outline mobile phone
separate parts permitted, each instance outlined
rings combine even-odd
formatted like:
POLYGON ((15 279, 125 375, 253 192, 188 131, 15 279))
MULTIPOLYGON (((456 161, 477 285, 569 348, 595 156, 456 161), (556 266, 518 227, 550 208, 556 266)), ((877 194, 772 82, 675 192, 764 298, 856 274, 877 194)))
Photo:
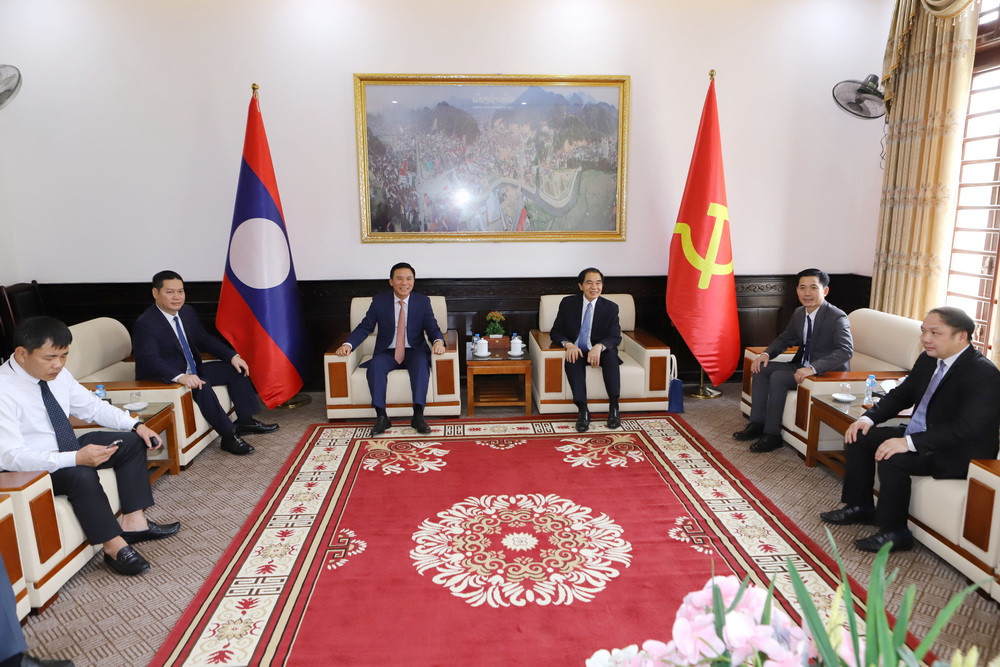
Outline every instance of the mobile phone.
POLYGON ((123 441, 122 439, 119 439, 114 441, 107 445, 105 446, 108 448, 119 446, 123 441))

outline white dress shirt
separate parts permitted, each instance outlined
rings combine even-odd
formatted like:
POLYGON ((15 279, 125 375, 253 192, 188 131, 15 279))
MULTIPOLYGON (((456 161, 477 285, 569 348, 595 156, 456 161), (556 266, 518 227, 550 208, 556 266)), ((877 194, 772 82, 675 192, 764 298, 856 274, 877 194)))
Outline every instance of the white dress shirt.
MULTIPOLYGON (((44 470, 50 472, 76 465, 76 452, 59 452, 54 430, 43 402, 38 380, 26 372, 12 357, 0 366, 0 469, 8 471, 25 471, 44 470)), ((75 380, 71 373, 64 368, 55 379, 47 384, 59 404, 68 415, 109 428, 127 431, 137 423, 136 417, 98 398, 75 380)))

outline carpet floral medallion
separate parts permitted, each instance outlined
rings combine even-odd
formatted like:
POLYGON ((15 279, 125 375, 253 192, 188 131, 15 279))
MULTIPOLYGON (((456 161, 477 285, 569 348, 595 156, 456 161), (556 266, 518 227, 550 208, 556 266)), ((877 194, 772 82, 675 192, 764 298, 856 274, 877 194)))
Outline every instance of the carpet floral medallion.
POLYGON ((813 600, 821 610, 829 609, 837 579, 836 566, 679 417, 654 414, 628 418, 617 431, 598 428, 581 435, 567 418, 432 420, 433 433, 422 437, 409 428, 396 428, 374 439, 367 424, 321 424, 310 428, 153 661, 153 665, 581 665, 597 648, 631 644, 639 637, 668 636, 679 601, 714 574, 745 577, 764 587, 773 579, 779 603, 796 618, 799 610, 785 566, 790 559, 803 577, 813 600))

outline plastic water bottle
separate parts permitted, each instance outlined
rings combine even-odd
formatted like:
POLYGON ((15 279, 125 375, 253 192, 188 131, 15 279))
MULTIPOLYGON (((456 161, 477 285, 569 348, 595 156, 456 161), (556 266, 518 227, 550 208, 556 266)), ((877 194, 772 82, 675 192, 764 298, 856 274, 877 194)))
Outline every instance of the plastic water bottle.
POLYGON ((103 384, 98 384, 94 392, 97 398, 103 401, 108 401, 107 396, 105 388, 103 384))
POLYGON ((869 374, 865 384, 865 391, 863 405, 866 406, 870 406, 874 404, 874 395, 877 385, 875 377, 873 374, 869 374))

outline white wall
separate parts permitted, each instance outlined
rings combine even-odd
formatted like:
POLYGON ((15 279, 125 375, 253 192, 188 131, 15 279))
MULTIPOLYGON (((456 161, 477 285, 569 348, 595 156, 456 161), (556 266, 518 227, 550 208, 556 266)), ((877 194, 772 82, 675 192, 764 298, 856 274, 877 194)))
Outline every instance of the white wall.
POLYGON ((715 68, 737 274, 791 273, 809 265, 870 276, 881 179, 879 157, 883 123, 854 119, 836 108, 829 93, 836 81, 879 73, 893 0, 716 0, 710 3, 670 0, 511 0, 501 3, 435 0, 0 0, 0 61, 20 67, 25 80, 18 98, 0 113, 0 236, 13 242, 0 248, 0 284, 35 278, 42 282, 142 281, 160 268, 173 267, 190 280, 221 279, 252 81, 261 85, 261 102, 299 279, 381 278, 394 261, 409 260, 423 277, 571 275, 593 263, 610 275, 662 274, 708 82, 708 70, 715 68), (352 78, 354 72, 558 74, 629 74, 633 79, 626 243, 361 244, 352 78))

